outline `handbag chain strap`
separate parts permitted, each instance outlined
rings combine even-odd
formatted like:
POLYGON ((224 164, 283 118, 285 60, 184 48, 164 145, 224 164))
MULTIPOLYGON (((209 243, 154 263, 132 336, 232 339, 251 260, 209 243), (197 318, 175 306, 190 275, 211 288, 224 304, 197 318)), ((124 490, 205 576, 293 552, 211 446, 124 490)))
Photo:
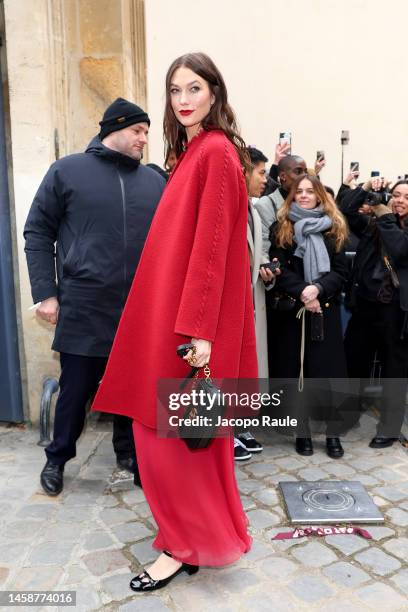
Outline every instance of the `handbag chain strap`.
MULTIPOLYGON (((210 364, 206 364, 203 369, 204 374, 206 381, 211 380, 211 373, 209 365, 210 364)), ((197 379, 199 374, 199 368, 196 368, 196 371, 193 377, 197 379)))

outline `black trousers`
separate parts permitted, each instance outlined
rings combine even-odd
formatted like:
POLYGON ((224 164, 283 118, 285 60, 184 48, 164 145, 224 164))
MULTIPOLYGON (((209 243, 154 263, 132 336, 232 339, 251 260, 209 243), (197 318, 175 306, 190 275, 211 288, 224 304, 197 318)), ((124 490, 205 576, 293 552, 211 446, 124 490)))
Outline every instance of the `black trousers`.
MULTIPOLYGON (((76 456, 76 443, 83 430, 86 413, 86 405, 95 392, 106 368, 107 358, 101 357, 91 357, 60 353, 61 373, 59 382, 60 391, 56 406, 54 424, 54 433, 52 441, 45 450, 48 459, 59 465, 64 465, 67 461, 76 456)), ((132 427, 132 419, 125 416, 113 415, 113 446, 118 459, 135 457, 135 451, 132 427)))
MULTIPOLYGON (((404 418, 407 387, 408 363, 408 338, 401 339, 401 331, 403 324, 404 314, 397 301, 387 304, 359 299, 348 325, 345 336, 345 346, 349 378, 362 379, 368 378, 367 366, 369 357, 373 355, 375 349, 380 352, 382 364, 381 377, 383 389, 378 435, 389 437, 399 437, 404 418)), ((363 381, 362 387, 368 384, 368 380, 363 381)))

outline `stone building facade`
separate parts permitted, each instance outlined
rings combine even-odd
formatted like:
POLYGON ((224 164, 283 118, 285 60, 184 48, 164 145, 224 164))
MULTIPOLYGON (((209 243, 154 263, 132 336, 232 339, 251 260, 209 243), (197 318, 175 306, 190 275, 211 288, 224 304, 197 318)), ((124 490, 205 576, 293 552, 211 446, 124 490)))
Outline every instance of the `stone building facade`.
POLYGON ((39 407, 43 380, 47 375, 58 375, 58 357, 49 350, 54 328, 37 320, 33 310, 29 310, 32 303, 24 252, 23 227, 34 194, 45 172, 54 160, 67 154, 83 150, 98 130, 98 123, 105 108, 118 96, 127 97, 146 107, 146 70, 144 0, 25 0, 4 0, 0 5, 2 13, 2 29, 0 33, 7 62, 7 72, 3 79, 3 89, 8 100, 7 116, 11 173, 10 190, 10 207, 13 229, 13 255, 19 333, 20 356, 25 418, 36 423, 39 417, 39 407))

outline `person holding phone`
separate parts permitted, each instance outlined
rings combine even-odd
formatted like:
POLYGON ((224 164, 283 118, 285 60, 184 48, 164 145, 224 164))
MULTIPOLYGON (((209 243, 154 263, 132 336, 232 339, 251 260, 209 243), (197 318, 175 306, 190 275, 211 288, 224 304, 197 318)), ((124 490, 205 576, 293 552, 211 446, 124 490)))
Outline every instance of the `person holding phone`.
POLYGON ((408 368, 408 180, 399 180, 388 193, 388 181, 380 177, 378 172, 361 186, 343 196, 341 207, 351 229, 360 238, 354 262, 348 297, 348 303, 352 313, 345 335, 345 343, 349 376, 354 379, 367 379, 370 362, 375 352, 379 351, 382 366, 381 375, 383 389, 379 422, 376 433, 369 445, 372 449, 390 447, 399 437, 404 418, 408 368), (371 214, 361 214, 361 208, 365 205, 371 209, 371 214))
POLYGON ((155 216, 118 330, 105 375, 92 409, 122 413, 131 417, 140 459, 140 474, 144 491, 158 527, 154 547, 161 553, 152 566, 131 580, 130 586, 133 591, 148 592, 163 587, 181 572, 195 573, 200 565, 221 566, 232 563, 251 547, 251 541, 234 474, 233 438, 215 437, 207 448, 193 451, 179 438, 157 438, 157 381, 162 378, 186 378, 187 362, 200 368, 209 363, 214 378, 258 378, 253 304, 247 241, 248 196, 244 172, 249 166, 245 145, 239 134, 222 75, 211 59, 203 53, 189 53, 176 59, 167 71, 164 134, 167 147, 174 149, 177 159, 155 216), (195 356, 190 349, 183 361, 176 355, 176 347, 190 342, 196 347, 195 356))
MULTIPOLYGON (((276 274, 279 274, 278 262, 265 261, 262 255, 262 227, 260 218, 252 203, 252 198, 258 198, 262 192, 266 182, 266 170, 265 165, 268 159, 262 152, 254 147, 248 147, 247 151, 250 159, 250 167, 246 173, 248 188, 248 222, 247 235, 251 280, 253 293, 259 378, 268 380, 268 359, 265 290, 271 289, 276 274)), ((250 431, 246 430, 236 434, 234 441, 234 461, 245 461, 250 459, 253 453, 260 453, 263 449, 262 444, 254 437, 250 431)))
MULTIPOLYGON (((304 159, 298 156, 287 155, 282 153, 280 157, 278 169, 280 187, 273 192, 260 198, 254 205, 255 210, 260 215, 262 226, 262 257, 265 262, 269 261, 270 238, 269 234, 271 225, 276 221, 278 211, 282 206, 290 191, 293 184, 299 176, 305 175, 307 171, 306 163, 304 159)), ((269 370, 274 359, 274 353, 273 348, 274 338, 272 330, 273 326, 270 319, 272 307, 271 300, 271 292, 266 292, 267 331, 268 357, 269 370)))
MULTIPOLYGON (((282 273, 277 277, 273 292, 277 308, 272 311, 273 339, 273 360, 269 370, 272 377, 282 379, 299 379, 300 389, 305 378, 305 392, 308 391, 307 378, 346 378, 346 368, 340 316, 340 296, 347 274, 347 264, 344 249, 347 232, 346 223, 331 197, 314 175, 299 176, 294 182, 288 197, 279 211, 277 222, 272 225, 270 232, 271 244, 270 259, 277 258, 282 264, 282 273)), ((333 412, 330 394, 324 393, 324 400, 330 402, 324 405, 323 418, 327 421, 326 438, 326 453, 332 458, 340 458, 344 453, 338 434, 340 425, 337 414, 333 412)), ((299 454, 307 456, 314 453, 309 424, 309 406, 305 399, 304 412, 299 411, 295 447, 299 454)), ((302 405, 305 393, 296 392, 292 400, 295 405, 302 405)))

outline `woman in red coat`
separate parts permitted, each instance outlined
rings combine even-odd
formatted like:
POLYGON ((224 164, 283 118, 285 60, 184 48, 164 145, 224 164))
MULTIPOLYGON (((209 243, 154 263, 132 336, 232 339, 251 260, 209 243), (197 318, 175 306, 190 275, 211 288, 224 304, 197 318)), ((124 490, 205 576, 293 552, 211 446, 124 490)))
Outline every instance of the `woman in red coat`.
POLYGON ((209 57, 201 53, 192 53, 176 59, 167 72, 164 130, 167 147, 174 149, 178 159, 155 215, 117 333, 104 377, 92 409, 126 415, 134 419, 134 432, 143 489, 158 527, 154 547, 163 552, 149 569, 131 581, 131 589, 138 591, 150 591, 164 586, 179 572, 195 573, 200 565, 221 566, 235 561, 250 548, 251 542, 234 475, 232 438, 215 438, 207 449, 191 451, 182 439, 159 439, 156 434, 157 380, 161 378, 184 378, 187 372, 186 363, 176 356, 176 346, 190 341, 196 346, 195 365, 202 366, 209 362, 215 378, 257 378, 257 365, 252 296, 246 240, 248 199, 243 170, 247 163, 244 144, 238 133, 222 76, 209 57))

